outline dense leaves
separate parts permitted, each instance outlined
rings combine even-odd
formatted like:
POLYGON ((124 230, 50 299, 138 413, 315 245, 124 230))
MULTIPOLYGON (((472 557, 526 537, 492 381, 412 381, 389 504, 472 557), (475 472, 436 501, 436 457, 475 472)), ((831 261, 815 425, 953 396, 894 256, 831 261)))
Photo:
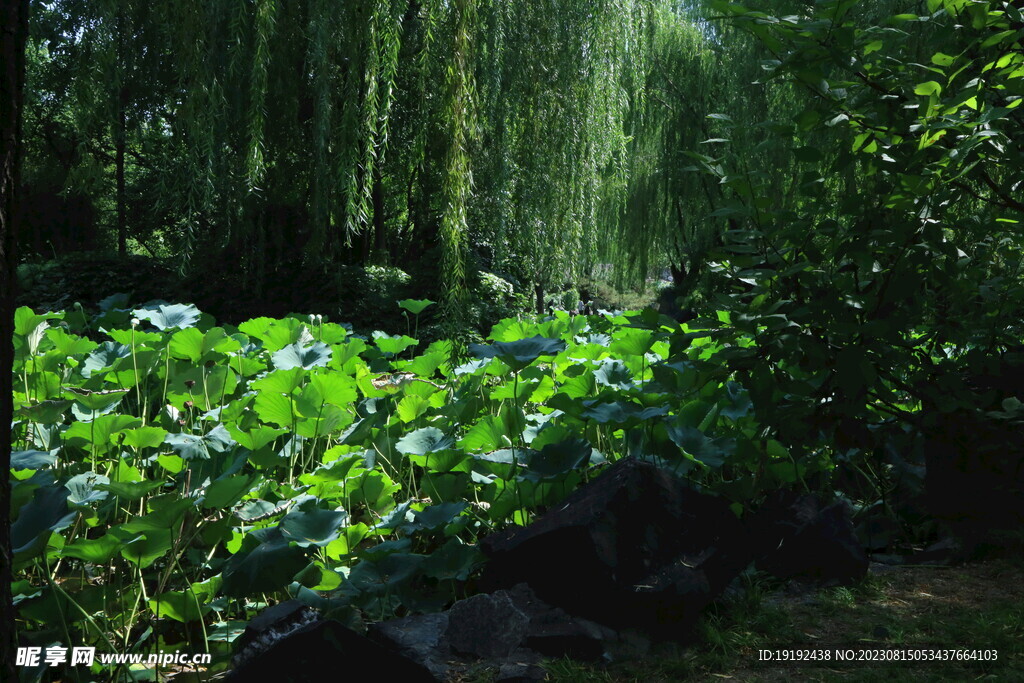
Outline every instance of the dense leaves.
POLYGON ((96 637, 93 622, 111 629, 150 626, 154 638, 172 638, 159 619, 204 623, 211 633, 252 614, 264 594, 310 595, 306 588, 373 616, 436 608, 454 596, 479 562, 474 540, 495 526, 526 523, 538 511, 557 502, 607 460, 629 456, 653 459, 706 486, 723 488, 739 506, 787 478, 761 466, 792 462, 784 448, 761 441, 744 390, 698 368, 728 350, 713 342, 714 329, 680 328, 655 315, 556 316, 537 323, 508 319, 493 329, 492 343, 471 348, 480 360, 452 369, 444 341, 420 349, 416 339, 375 334, 369 341, 303 318, 261 319, 223 328, 191 307, 160 305, 151 309, 157 332, 141 333, 134 324, 100 333, 98 346, 62 314, 44 317, 22 309, 16 377, 15 536, 23 624, 30 637, 44 637, 56 585, 84 607, 60 618, 85 643, 96 637), (69 584, 65 577, 83 571, 96 576, 96 588, 69 584), (37 334, 40 329, 63 323, 61 338, 37 334), (108 591, 102 609, 89 601, 94 590, 108 591))

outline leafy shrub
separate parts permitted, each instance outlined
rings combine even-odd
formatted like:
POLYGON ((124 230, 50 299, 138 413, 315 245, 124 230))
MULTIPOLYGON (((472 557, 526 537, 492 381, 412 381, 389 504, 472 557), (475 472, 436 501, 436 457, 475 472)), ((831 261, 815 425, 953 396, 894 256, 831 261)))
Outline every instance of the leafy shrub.
POLYGON ((88 308, 95 308, 98 302, 116 293, 128 293, 133 301, 146 301, 168 295, 181 287, 171 269, 157 261, 143 256, 119 257, 97 252, 81 252, 67 255, 54 260, 25 262, 18 266, 19 288, 18 305, 27 305, 39 310, 60 310, 78 302, 88 308))
POLYGON ((661 281, 646 284, 642 289, 630 288, 620 290, 610 281, 602 279, 585 280, 580 287, 580 291, 585 293, 598 309, 610 310, 640 310, 646 307, 654 306, 658 300, 660 291, 667 284, 661 281))
POLYGON ((517 317, 529 310, 528 296, 517 292, 512 282, 496 274, 483 271, 479 273, 479 281, 471 288, 470 323, 478 336, 489 331, 491 327, 506 318, 517 317))

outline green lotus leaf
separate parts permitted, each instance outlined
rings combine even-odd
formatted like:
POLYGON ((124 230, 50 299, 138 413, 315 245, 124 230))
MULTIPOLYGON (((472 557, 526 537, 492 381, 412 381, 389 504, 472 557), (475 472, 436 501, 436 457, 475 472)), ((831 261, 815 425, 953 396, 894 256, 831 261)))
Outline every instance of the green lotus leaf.
POLYGON ((192 304, 175 304, 157 303, 133 311, 133 315, 140 320, 146 320, 162 331, 174 328, 185 328, 194 326, 199 320, 201 315, 200 311, 192 304))
POLYGON ((549 338, 538 335, 529 338, 506 342, 496 342, 491 345, 470 344, 468 351, 474 356, 481 359, 497 357, 514 371, 518 371, 529 365, 542 356, 553 356, 566 349, 566 343, 560 339, 549 338))
POLYGON ((713 440, 697 429, 690 427, 682 427, 674 425, 667 425, 666 428, 669 438, 686 453, 690 455, 695 459, 710 467, 715 468, 721 467, 724 463, 727 452, 727 442, 717 439, 713 440))
POLYGON ((396 445, 397 450, 406 455, 422 455, 448 449, 454 444, 454 439, 445 435, 442 431, 434 427, 424 427, 407 434, 398 441, 396 445))
POLYGON ((116 414, 98 416, 92 422, 74 422, 65 433, 65 442, 88 451, 93 449, 98 453, 105 453, 116 443, 121 433, 127 430, 136 428, 142 425, 141 419, 128 415, 116 414))
POLYGON ((633 382, 633 374, 626 365, 622 361, 615 359, 605 359, 593 373, 595 382, 600 385, 609 387, 623 391, 628 391, 636 387, 633 382))
POLYGON ((546 444, 538 451, 533 451, 527 459, 528 477, 534 476, 539 479, 555 477, 585 466, 591 457, 592 449, 590 443, 583 439, 568 439, 560 442, 546 444))
POLYGON ((112 389, 104 391, 91 391, 74 387, 67 387, 63 395, 81 404, 84 412, 89 413, 102 413, 110 410, 129 392, 124 389, 112 389))
POLYGON ((122 540, 113 535, 105 534, 95 539, 88 539, 80 538, 73 543, 61 549, 61 556, 75 558, 96 565, 106 565, 122 546, 122 540))
POLYGON ((122 443, 127 446, 138 448, 151 448, 156 447, 163 443, 168 432, 162 428, 150 426, 127 430, 123 431, 123 439, 122 443))
POLYGON ((320 342, 315 342, 306 348, 298 343, 291 344, 272 354, 271 358, 276 370, 289 370, 295 368, 309 369, 315 367, 327 365, 332 355, 331 347, 320 342))
POLYGON ((212 482, 206 489, 202 503, 203 507, 217 509, 229 508, 237 503, 243 496, 251 491, 259 476, 254 474, 244 475, 238 474, 223 477, 212 482))
POLYGON ((433 531, 444 527, 461 516, 462 512, 470 506, 465 502, 449 502, 432 505, 413 513, 413 529, 419 531, 433 531))
POLYGON ((652 330, 624 328, 616 336, 610 346, 611 352, 621 355, 639 357, 647 353, 651 348, 655 340, 652 330))
POLYGON ((285 429, 274 428, 266 425, 260 425, 248 431, 243 431, 234 424, 228 424, 227 429, 231 436, 240 444, 251 451, 256 451, 272 442, 278 437, 286 433, 285 429))
POLYGON ((90 378, 97 372, 104 369, 109 368, 120 358, 125 358, 131 356, 131 348, 116 342, 105 342, 97 347, 86 357, 81 366, 81 372, 83 377, 90 378))
POLYGON ((422 300, 407 299, 397 302, 400 307, 408 311, 414 315, 419 315, 424 310, 435 303, 433 301, 425 299, 422 300))
POLYGON ((18 407, 18 414, 27 418, 32 422, 39 424, 55 424, 63 422, 64 414, 68 407, 72 405, 72 401, 68 400, 47 400, 36 404, 18 407))
POLYGON ((110 532, 125 535, 119 554, 126 560, 142 569, 148 567, 161 558, 172 548, 172 532, 168 529, 148 529, 140 533, 127 534, 124 530, 113 527, 110 532))
POLYGON ((71 357, 90 353, 100 345, 89 339, 70 334, 60 327, 54 327, 46 330, 46 336, 54 345, 57 352, 66 357, 71 357))
POLYGON ((397 355, 401 353, 411 346, 417 345, 420 341, 406 335, 388 335, 385 333, 377 331, 372 334, 374 343, 380 351, 389 356, 397 355))
POLYGON ((107 476, 91 472, 86 472, 75 476, 68 480, 65 485, 69 492, 68 502, 77 505, 86 505, 90 503, 102 501, 108 497, 109 492, 98 488, 96 486, 109 484, 110 480, 107 476))
POLYGON ((56 461, 56 453, 34 450, 25 450, 23 451, 14 451, 11 455, 11 470, 37 470, 52 466, 56 461))
POLYGON ((201 604, 196 595, 190 591, 169 591, 149 600, 148 605, 156 617, 165 617, 184 623, 200 620, 212 608, 206 604, 201 604))
POLYGON ((224 594, 233 597, 242 597, 280 590, 291 582, 294 576, 307 565, 306 555, 303 549, 291 543, 282 533, 278 526, 253 530, 246 535, 238 552, 225 563, 222 573, 224 594))
POLYGON ((483 555, 476 546, 465 544, 456 538, 452 538, 431 554, 422 564, 422 571, 424 576, 441 581, 455 580, 460 581, 465 581, 476 567, 484 561, 483 555))
POLYGON ((67 501, 69 492, 67 488, 58 484, 36 488, 31 500, 22 507, 11 526, 11 545, 16 561, 30 558, 43 549, 51 533, 66 528, 77 518, 78 512, 68 510, 67 501))
POLYGON ((125 501, 139 500, 165 485, 163 480, 151 481, 132 482, 128 481, 120 482, 112 482, 105 484, 99 484, 95 487, 101 491, 106 491, 125 501))

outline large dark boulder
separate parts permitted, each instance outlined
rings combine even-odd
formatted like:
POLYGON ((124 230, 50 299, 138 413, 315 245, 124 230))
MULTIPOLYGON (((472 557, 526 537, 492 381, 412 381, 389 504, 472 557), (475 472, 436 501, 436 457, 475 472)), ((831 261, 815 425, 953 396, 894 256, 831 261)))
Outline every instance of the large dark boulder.
POLYGON ((999 354, 977 351, 967 353, 963 371, 939 376, 926 401, 920 425, 924 435, 924 497, 927 511, 950 530, 969 555, 981 545, 1014 543, 1014 537, 1024 522, 1024 347, 1012 347, 999 354))
POLYGON ((516 650, 527 634, 531 619, 517 607, 507 593, 499 592, 494 594, 479 594, 457 602, 449 609, 446 633, 450 646, 457 652, 484 658, 506 657, 516 650))
POLYGON ((618 634, 612 630, 585 619, 567 614, 564 610, 550 605, 539 599, 527 584, 521 583, 506 591, 498 591, 507 594, 518 609, 529 617, 530 623, 523 644, 526 648, 552 658, 570 657, 575 660, 592 661, 600 660, 604 656, 607 643, 618 639, 618 634))
POLYGON ((944 416, 945 420, 928 434, 925 443, 925 503, 929 512, 944 524, 970 549, 983 543, 1001 544, 1024 525, 1024 421, 991 416, 977 411, 962 410, 944 416))
POLYGON ((852 524, 847 505, 839 500, 827 506, 817 495, 780 490, 774 493, 753 516, 750 522, 753 537, 756 541, 757 568, 781 579, 803 579, 830 585, 848 585, 865 577, 870 562, 852 524))
POLYGON ((430 614, 414 615, 372 624, 368 627, 367 636, 392 651, 397 652, 422 665, 439 681, 448 680, 453 658, 446 634, 449 622, 448 611, 430 614))
POLYGON ((568 612, 613 627, 632 627, 675 635, 693 624, 701 610, 750 562, 746 531, 724 500, 695 490, 673 474, 646 461, 627 457, 611 466, 598 477, 576 491, 528 527, 508 529, 485 538, 480 545, 489 559, 480 582, 486 591, 510 587, 521 582, 528 583, 540 599, 568 612))
POLYGON ((265 610, 248 625, 226 680, 232 683, 248 683, 252 681, 273 681, 277 683, 303 683, 307 681, 336 680, 342 671, 344 676, 362 680, 389 680, 434 683, 435 679, 426 668, 402 655, 387 649, 336 621, 320 619, 318 613, 293 601, 289 601, 265 610))
POLYGON ((575 659, 595 661, 603 657, 606 645, 619 637, 615 632, 589 621, 572 616, 539 600, 525 583, 511 589, 479 594, 455 603, 448 611, 435 614, 415 615, 374 624, 369 627, 368 636, 392 651, 397 652, 421 664, 440 681, 472 677, 472 672, 485 668, 497 673, 499 680, 540 680, 545 674, 537 665, 543 657, 560 658, 568 656, 575 659))

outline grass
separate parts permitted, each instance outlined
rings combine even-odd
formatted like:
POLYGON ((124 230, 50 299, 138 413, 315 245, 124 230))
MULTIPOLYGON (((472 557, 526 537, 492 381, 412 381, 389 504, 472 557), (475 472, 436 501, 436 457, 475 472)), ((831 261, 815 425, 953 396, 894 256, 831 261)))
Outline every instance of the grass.
POLYGON ((865 580, 856 586, 808 591, 785 589, 761 579, 749 580, 741 595, 708 611, 697 626, 696 644, 684 649, 671 645, 655 647, 646 658, 612 663, 604 667, 563 660, 547 662, 548 680, 563 683, 590 681, 653 683, 659 681, 696 680, 773 681, 913 681, 1024 680, 1024 571, 1019 562, 996 560, 959 567, 884 567, 877 565, 865 580), (759 664, 756 651, 784 647, 810 648, 818 645, 866 648, 903 646, 998 650, 997 662, 935 662, 913 665, 826 664, 796 667, 759 664))

